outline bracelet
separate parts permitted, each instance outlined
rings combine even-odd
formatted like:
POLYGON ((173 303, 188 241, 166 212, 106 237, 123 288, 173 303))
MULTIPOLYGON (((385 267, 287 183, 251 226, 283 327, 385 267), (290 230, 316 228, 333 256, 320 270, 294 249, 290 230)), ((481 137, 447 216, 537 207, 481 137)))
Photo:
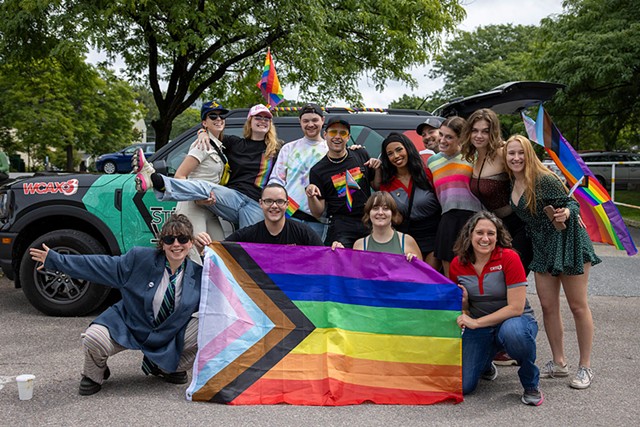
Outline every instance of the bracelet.
POLYGON ((202 133, 206 133, 207 131, 206 129, 202 128, 198 130, 197 133, 198 134, 202 133))

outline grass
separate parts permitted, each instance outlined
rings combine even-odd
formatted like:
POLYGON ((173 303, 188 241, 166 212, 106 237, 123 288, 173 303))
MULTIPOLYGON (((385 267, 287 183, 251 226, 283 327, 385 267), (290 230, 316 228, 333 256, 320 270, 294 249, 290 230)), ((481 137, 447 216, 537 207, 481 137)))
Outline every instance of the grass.
MULTIPOLYGON (((615 193, 615 201, 637 206, 640 206, 640 190, 617 190, 615 193)), ((618 208, 622 216, 625 220, 631 220, 635 222, 640 223, 640 209, 630 208, 623 206, 617 205, 618 208)))

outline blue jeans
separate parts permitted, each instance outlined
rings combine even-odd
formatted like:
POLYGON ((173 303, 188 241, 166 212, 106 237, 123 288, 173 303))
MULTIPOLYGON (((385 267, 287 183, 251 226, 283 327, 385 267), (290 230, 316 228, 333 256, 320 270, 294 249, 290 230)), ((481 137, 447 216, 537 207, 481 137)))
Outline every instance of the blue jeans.
POLYGON ((320 238, 324 242, 326 235, 327 225, 321 222, 306 221, 295 217, 291 217, 287 219, 298 222, 299 222, 304 224, 313 230, 320 238))
POLYGON ((154 190, 157 199, 161 201, 186 201, 201 200, 209 198, 211 191, 215 194, 216 200, 216 204, 206 207, 220 217, 242 228, 258 223, 265 218, 258 202, 243 194, 233 189, 205 181, 195 180, 174 179, 161 175, 164 182, 165 188, 164 192, 154 190))
POLYGON ((462 337, 462 365, 463 395, 474 391, 482 374, 489 368, 494 357, 498 351, 504 350, 521 365, 518 371, 521 384, 525 390, 533 390, 538 388, 539 378, 539 370, 535 364, 536 358, 536 338, 538 330, 537 320, 529 314, 510 318, 498 325, 490 327, 473 329, 466 328, 462 337))

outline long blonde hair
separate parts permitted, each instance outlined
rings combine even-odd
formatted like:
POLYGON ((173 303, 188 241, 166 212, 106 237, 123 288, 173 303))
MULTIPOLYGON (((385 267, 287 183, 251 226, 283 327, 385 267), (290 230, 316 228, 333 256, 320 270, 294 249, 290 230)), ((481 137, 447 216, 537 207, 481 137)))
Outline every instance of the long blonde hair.
MULTIPOLYGON (((277 136, 276 130, 272 120, 270 122, 269 131, 266 133, 264 141, 266 146, 265 153, 265 157, 268 158, 274 157, 280 149, 281 144, 277 136)), ((254 116, 250 116, 246 121, 243 128, 243 134, 244 138, 251 138, 252 134, 251 125, 251 121, 254 116)))
MULTIPOLYGON (((503 159, 507 167, 505 168, 510 178, 513 180, 514 176, 513 172, 508 166, 506 158, 509 144, 514 141, 519 142, 524 151, 524 179, 525 185, 524 194, 527 208, 532 215, 536 216, 536 189, 539 178, 545 175, 552 175, 555 177, 554 173, 544 166, 537 156, 529 139, 521 135, 512 135, 507 141, 503 153, 503 159)), ((560 183, 562 182, 558 179, 560 183)))

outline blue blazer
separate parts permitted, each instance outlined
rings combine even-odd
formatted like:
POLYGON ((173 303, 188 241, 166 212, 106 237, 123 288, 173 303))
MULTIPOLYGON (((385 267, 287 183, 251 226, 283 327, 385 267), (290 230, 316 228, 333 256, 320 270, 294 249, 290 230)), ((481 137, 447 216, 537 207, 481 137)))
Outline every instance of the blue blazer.
POLYGON ((50 250, 45 261, 45 268, 59 270, 74 278, 92 281, 119 289, 123 299, 102 313, 93 323, 102 325, 108 328, 112 339, 125 348, 140 350, 165 372, 175 372, 183 349, 185 331, 192 314, 198 310, 200 296, 202 267, 187 259, 182 282, 182 294, 178 305, 170 316, 159 326, 154 327, 153 301, 157 288, 164 274, 166 256, 154 248, 135 247, 122 256, 94 255, 62 255, 50 250))

